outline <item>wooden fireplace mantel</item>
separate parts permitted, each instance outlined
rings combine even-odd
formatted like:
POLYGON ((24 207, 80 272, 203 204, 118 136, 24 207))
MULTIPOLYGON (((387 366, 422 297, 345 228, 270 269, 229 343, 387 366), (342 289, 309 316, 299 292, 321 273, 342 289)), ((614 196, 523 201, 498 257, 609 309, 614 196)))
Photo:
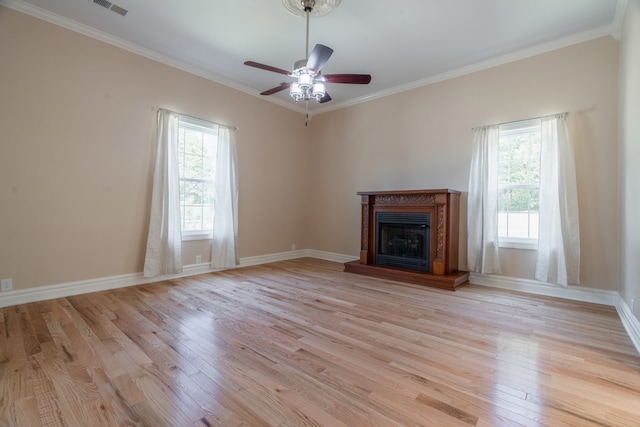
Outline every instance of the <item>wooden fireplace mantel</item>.
POLYGON ((422 190, 358 192, 361 197, 361 241, 360 260, 345 263, 345 271, 449 289, 453 290, 469 281, 469 272, 458 271, 458 256, 460 192, 447 189, 438 190, 422 190), (431 217, 430 237, 430 271, 426 272, 376 265, 375 256, 375 219, 378 212, 414 212, 429 213, 431 217))

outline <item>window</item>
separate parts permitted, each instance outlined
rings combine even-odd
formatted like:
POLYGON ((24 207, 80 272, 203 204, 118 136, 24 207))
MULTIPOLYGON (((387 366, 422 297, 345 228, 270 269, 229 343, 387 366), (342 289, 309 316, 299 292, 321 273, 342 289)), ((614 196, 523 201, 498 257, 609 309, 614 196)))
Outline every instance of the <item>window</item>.
POLYGON ((179 180, 181 227, 183 240, 190 240, 211 238, 213 229, 215 178, 216 152, 217 146, 217 125, 204 121, 180 115, 179 126, 178 156, 179 160, 179 180))
POLYGON ((571 136, 566 112, 530 121, 501 125, 492 125, 473 128, 473 150, 469 178, 467 229, 467 262, 470 270, 482 274, 501 274, 499 247, 511 247, 537 249, 534 279, 547 283, 568 284, 579 284, 580 264, 580 245, 578 203, 573 142, 571 136))
POLYGON ((531 248, 535 249, 537 245, 539 221, 541 123, 540 119, 534 119, 506 124, 499 126, 498 164, 498 234, 501 247, 531 248))

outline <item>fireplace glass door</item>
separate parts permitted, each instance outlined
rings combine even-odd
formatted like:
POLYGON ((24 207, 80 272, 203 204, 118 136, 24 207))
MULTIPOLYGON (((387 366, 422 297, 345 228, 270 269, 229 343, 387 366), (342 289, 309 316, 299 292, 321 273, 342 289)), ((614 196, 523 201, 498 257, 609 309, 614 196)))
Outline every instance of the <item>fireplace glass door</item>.
POLYGON ((376 228, 375 232, 376 250, 375 258, 377 265, 405 268, 429 272, 430 268, 430 213, 413 213, 379 212, 376 215, 376 228))

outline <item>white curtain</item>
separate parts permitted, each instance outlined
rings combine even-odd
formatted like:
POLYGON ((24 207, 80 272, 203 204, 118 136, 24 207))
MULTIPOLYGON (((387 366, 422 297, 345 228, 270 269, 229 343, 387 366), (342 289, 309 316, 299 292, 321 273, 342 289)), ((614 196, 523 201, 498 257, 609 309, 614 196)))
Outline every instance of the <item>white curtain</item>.
POLYGON ((159 275, 180 273, 182 269, 181 248, 182 241, 180 217, 178 156, 178 139, 179 115, 167 110, 159 109, 157 115, 157 141, 156 156, 153 183, 151 212, 144 268, 144 277, 154 277, 159 275))
POLYGON ((497 174, 499 131, 499 126, 486 126, 473 129, 474 135, 473 150, 469 183, 467 230, 468 236, 468 266, 471 271, 483 274, 500 274, 498 230, 498 189, 497 174))
POLYGON ((238 194, 237 159, 235 137, 235 133, 233 129, 220 125, 218 133, 214 205, 214 218, 211 261, 210 266, 214 268, 229 268, 239 264, 238 249, 238 194))
POLYGON ((577 191, 573 143, 570 136, 567 113, 542 118, 541 133, 540 214, 538 252, 535 271, 535 278, 541 281, 563 285, 579 283, 580 257, 580 245, 577 191))

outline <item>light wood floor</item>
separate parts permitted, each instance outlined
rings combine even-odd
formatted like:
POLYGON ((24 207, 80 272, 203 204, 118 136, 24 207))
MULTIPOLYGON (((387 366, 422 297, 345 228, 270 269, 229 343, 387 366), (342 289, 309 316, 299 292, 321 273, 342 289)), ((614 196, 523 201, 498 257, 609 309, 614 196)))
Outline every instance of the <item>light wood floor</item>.
POLYGON ((453 292, 396 283, 342 272, 342 264, 310 259, 301 259, 0 309, 0 426, 40 426, 332 426, 636 426, 640 426, 640 360, 613 307, 508 292, 470 285, 453 292))

